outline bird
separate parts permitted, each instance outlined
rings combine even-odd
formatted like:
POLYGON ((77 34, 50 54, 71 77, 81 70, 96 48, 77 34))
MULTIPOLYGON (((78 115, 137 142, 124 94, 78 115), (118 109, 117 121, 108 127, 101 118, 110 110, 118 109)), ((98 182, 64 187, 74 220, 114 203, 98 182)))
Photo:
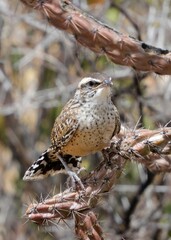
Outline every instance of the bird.
POLYGON ((82 157, 94 153, 101 151, 106 147, 110 147, 110 141, 114 135, 118 134, 120 130, 120 117, 117 109, 111 99, 112 93, 112 79, 103 73, 95 73, 83 78, 79 83, 74 96, 68 101, 55 121, 51 134, 51 144, 47 150, 43 152, 40 156, 28 169, 25 173, 23 179, 27 181, 32 180, 42 179, 50 175, 54 175, 63 172, 68 173, 71 178, 72 182, 79 182, 82 188, 83 186, 80 179, 76 173, 79 170, 82 157))

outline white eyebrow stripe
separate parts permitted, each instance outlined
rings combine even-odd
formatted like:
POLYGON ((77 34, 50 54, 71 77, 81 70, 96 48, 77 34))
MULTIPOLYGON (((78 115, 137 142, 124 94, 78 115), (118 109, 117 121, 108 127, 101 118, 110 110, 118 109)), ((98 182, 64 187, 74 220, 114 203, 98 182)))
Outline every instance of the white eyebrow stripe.
POLYGON ((99 82, 103 82, 101 80, 94 78, 90 78, 91 80, 101 83, 99 82))

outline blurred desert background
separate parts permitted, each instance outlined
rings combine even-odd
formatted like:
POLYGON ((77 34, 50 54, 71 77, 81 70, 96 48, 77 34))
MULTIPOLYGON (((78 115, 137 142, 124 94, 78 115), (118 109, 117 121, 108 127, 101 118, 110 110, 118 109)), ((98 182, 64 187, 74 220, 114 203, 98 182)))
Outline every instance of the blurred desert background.
MULTIPOLYGON (((25 182, 21 179, 27 169, 50 144, 50 133, 55 119, 68 99, 72 97, 75 89, 80 79, 92 72, 105 72, 114 79, 113 92, 113 99, 120 113, 122 122, 125 126, 133 129, 137 126, 153 129, 164 126, 170 126, 171 114, 171 78, 167 76, 159 76, 155 74, 137 72, 127 67, 114 64, 104 56, 98 56, 77 43, 74 37, 51 26, 45 17, 33 9, 29 9, 18 0, 0 0, 0 240, 6 239, 11 240, 61 239, 70 240, 75 239, 74 234, 70 228, 72 221, 58 223, 45 223, 45 226, 40 228, 26 219, 24 213, 31 202, 38 201, 52 195, 56 192, 62 191, 65 187, 66 176, 62 175, 51 177, 41 181, 31 182, 25 182)), ((108 234, 107 239, 119 239, 118 236, 131 228, 138 240, 143 239, 167 240, 171 238, 171 174, 155 175, 146 170, 143 166, 129 162, 118 184, 111 193, 104 196, 96 211, 99 216, 100 222, 108 234)), ((153 46, 165 49, 171 49, 171 0, 147 0, 143 1, 127 0, 110 1, 96 0, 82 1, 74 0, 73 3, 103 22, 121 32, 132 36, 153 46)), ((89 172, 100 160, 100 154, 84 158, 83 165, 89 172)))

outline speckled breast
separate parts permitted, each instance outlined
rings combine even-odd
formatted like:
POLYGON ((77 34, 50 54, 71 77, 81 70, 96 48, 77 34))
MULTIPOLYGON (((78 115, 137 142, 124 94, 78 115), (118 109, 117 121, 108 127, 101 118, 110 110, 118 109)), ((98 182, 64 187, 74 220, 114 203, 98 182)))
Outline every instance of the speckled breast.
POLYGON ((115 112, 116 110, 113 104, 106 104, 104 105, 95 105, 93 108, 88 106, 87 107, 86 109, 84 105, 84 107, 79 109, 78 116, 79 122, 79 126, 74 135, 72 138, 62 150, 63 153, 70 154, 76 156, 85 156, 91 153, 93 153, 101 150, 107 146, 109 145, 111 139, 116 126, 115 112))

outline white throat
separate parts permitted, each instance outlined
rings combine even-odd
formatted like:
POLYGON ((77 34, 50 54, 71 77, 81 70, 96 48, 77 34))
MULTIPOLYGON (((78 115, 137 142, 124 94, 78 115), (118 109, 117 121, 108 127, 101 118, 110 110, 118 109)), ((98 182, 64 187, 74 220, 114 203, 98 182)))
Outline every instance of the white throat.
POLYGON ((99 88, 95 94, 90 100, 90 101, 96 103, 94 104, 98 104, 107 103, 111 98, 111 89, 109 87, 105 87, 103 88, 99 88))

